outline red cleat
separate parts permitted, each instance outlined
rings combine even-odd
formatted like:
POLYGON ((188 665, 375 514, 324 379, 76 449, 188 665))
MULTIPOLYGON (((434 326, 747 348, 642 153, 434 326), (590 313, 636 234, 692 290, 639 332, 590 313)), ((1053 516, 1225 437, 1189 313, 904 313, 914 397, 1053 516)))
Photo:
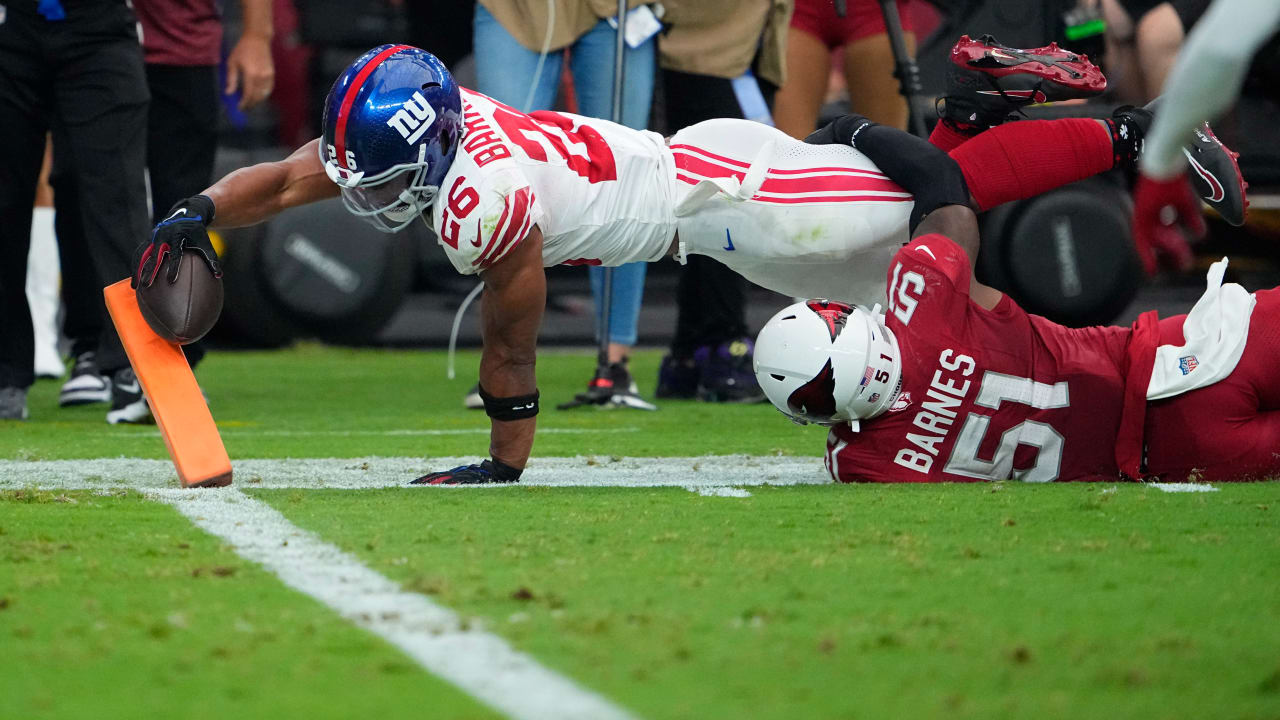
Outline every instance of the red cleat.
POLYGON ((1105 75, 1087 57, 1059 48, 1056 43, 1033 49, 1018 49, 1001 45, 987 34, 976 40, 963 36, 953 48, 951 55, 952 65, 948 70, 944 118, 955 123, 984 126, 997 125, 1027 105, 1096 96, 1107 88, 1105 75))

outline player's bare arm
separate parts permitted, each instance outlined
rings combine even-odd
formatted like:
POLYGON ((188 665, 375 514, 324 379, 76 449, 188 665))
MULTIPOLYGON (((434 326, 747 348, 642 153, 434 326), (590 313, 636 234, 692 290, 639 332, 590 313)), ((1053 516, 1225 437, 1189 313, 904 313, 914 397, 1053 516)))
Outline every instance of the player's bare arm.
POLYGON ((203 193, 212 201, 215 211, 213 227, 238 227, 256 224, 270 218, 286 209, 338 196, 341 189, 328 178, 318 151, 320 141, 317 137, 299 148, 283 160, 258 164, 237 170, 220 179, 203 193))
MULTIPOLYGON (((542 232, 535 225, 531 232, 515 249, 481 275, 485 287, 482 300, 482 327, 483 349, 479 371, 480 385, 486 397, 498 400, 536 396, 537 390, 535 374, 536 344, 545 304, 546 292, 545 270, 542 265, 542 232)), ((536 416, 521 419, 492 421, 490 453, 494 459, 523 470, 533 445, 536 416)), ((529 399, 505 404, 527 405, 529 399)))

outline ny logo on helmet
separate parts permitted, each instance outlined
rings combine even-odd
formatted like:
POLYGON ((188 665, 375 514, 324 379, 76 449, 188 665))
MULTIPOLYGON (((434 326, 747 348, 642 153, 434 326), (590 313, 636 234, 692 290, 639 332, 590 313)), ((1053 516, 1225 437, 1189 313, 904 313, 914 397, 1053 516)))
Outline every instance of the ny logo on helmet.
POLYGON ((407 143, 412 144, 419 140, 435 120, 436 113, 420 92, 415 92, 411 98, 386 122, 387 126, 394 128, 404 137, 407 143))

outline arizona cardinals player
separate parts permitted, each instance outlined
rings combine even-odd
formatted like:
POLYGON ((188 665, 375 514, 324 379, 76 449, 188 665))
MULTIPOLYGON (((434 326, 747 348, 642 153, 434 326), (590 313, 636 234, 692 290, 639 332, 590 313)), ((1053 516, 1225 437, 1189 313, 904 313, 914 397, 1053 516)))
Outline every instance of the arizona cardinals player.
MULTIPOLYGON (((933 211, 915 230, 916 238, 895 254, 889 267, 887 312, 812 299, 784 309, 766 324, 756 343, 756 377, 774 405, 797 421, 832 424, 825 463, 834 479, 847 482, 955 482, 1014 479, 1032 482, 1157 478, 1169 480, 1248 480, 1280 474, 1280 301, 1280 288, 1250 294, 1236 284, 1222 284, 1225 259, 1210 271, 1207 291, 1188 315, 1159 320, 1154 312, 1146 313, 1131 327, 1067 328, 1026 313, 1007 296, 976 281, 972 273, 978 245, 976 217, 968 207, 952 206, 933 211)), ((877 161, 883 148, 866 131, 858 135, 858 147, 877 161)), ((928 179, 890 172, 889 176, 909 190, 928 179)))
POLYGON ((1049 189, 1136 159, 1137 144, 1149 115, 1129 110, 1108 121, 1085 119, 1014 123, 979 132, 1030 101, 1092 94, 1106 83, 1089 61, 1053 47, 1024 52, 964 38, 956 49, 957 72, 969 81, 948 102, 959 117, 943 139, 957 159, 913 198, 835 132, 824 146, 802 144, 770 128, 745 121, 715 120, 680 131, 668 142, 657 134, 564 113, 522 113, 457 85, 445 67, 431 54, 405 45, 383 45, 358 58, 336 81, 325 104, 324 134, 283 161, 237 170, 188 202, 199 221, 159 227, 151 240, 152 261, 187 244, 205 247, 208 223, 230 227, 258 222, 285 208, 339 195, 350 210, 390 232, 426 216, 456 270, 483 278, 481 391, 492 425, 490 460, 419 478, 422 483, 511 482, 517 480, 532 448, 538 401, 534 372, 536 337, 545 301, 544 265, 614 264, 694 253, 709 253, 760 284, 785 293, 863 300, 883 295, 882 271, 896 247, 906 240, 910 220, 940 205, 974 200, 982 208, 1049 189), (1032 143, 1046 152, 1020 152, 1032 143))

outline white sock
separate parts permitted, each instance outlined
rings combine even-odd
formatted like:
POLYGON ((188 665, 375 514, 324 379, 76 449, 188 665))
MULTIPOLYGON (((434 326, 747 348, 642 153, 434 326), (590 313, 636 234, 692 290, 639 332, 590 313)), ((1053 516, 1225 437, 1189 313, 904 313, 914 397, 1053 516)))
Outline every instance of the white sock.
POLYGON ((48 207, 35 207, 33 213, 26 290, 32 318, 35 343, 35 373, 39 376, 61 377, 65 370, 58 348, 59 331, 58 314, 60 303, 60 266, 56 236, 54 230, 54 210, 48 207))

